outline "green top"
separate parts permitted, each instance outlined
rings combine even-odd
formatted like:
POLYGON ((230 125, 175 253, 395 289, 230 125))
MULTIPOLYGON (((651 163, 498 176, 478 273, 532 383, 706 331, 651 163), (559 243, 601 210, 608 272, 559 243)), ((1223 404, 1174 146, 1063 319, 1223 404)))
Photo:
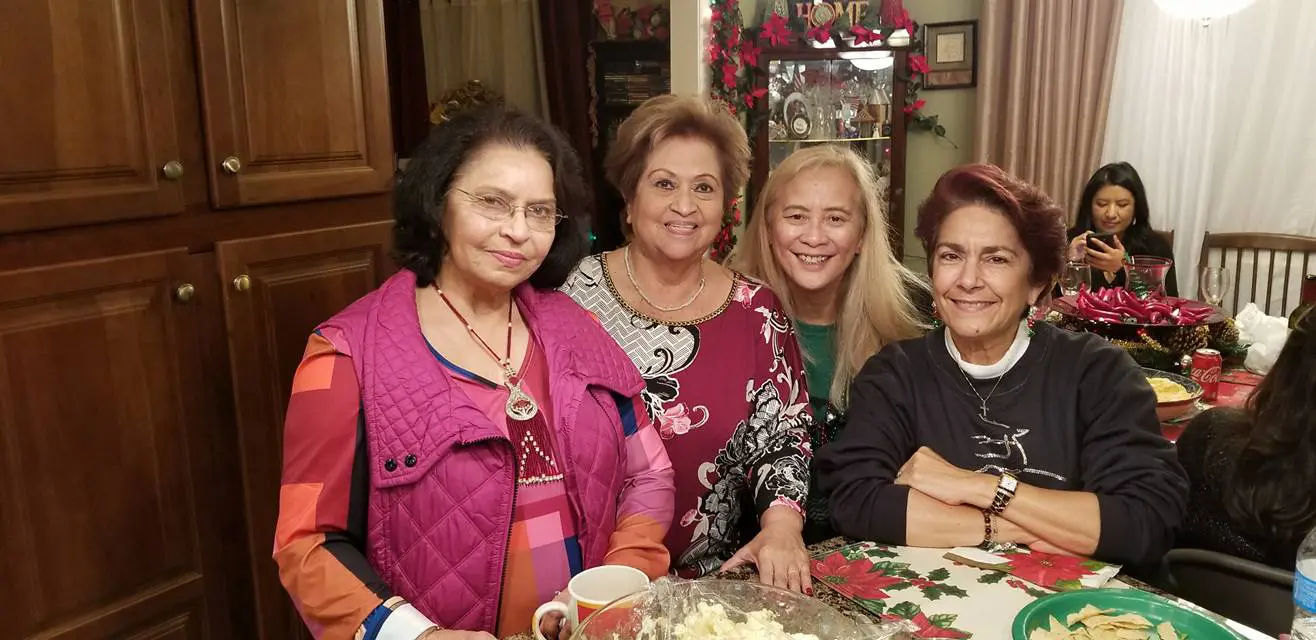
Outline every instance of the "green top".
POLYGON ((821 422, 827 415, 829 396, 835 370, 835 342, 836 330, 834 325, 815 325, 797 322, 796 326, 800 345, 805 357, 805 376, 814 416, 821 422))

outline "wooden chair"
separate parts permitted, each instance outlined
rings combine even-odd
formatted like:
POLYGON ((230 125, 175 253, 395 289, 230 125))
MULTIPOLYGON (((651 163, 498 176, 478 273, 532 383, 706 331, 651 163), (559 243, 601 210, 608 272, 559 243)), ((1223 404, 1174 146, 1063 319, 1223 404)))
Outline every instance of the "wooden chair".
POLYGON ((1162 237, 1172 249, 1173 248, 1175 231, 1171 229, 1169 230, 1153 230, 1153 232, 1162 237))
POLYGON ((1290 299, 1290 290, 1297 291, 1304 276, 1316 270, 1316 238, 1296 235, 1259 233, 1214 233, 1204 232, 1197 272, 1209 264, 1231 268, 1233 280, 1233 303, 1227 308, 1232 314, 1239 310, 1240 297, 1244 283, 1244 253, 1250 253, 1251 278, 1250 299, 1244 298, 1241 303, 1254 302, 1268 315, 1285 316, 1300 303, 1296 294, 1290 299), (1272 302, 1277 273, 1281 273, 1280 284, 1280 304, 1278 309, 1272 309, 1272 302), (1264 268, 1266 275, 1264 281, 1265 297, 1259 297, 1258 279, 1264 268), (1276 256, 1282 256, 1282 272, 1276 272, 1276 256), (1220 258, 1212 262, 1213 249, 1220 258), (1233 253, 1232 265, 1230 258, 1233 253))

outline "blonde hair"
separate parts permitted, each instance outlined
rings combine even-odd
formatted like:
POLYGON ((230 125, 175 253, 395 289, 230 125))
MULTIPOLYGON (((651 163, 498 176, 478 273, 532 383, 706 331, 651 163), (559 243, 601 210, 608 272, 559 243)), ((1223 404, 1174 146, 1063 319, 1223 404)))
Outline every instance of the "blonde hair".
POLYGON ((777 294, 790 318, 797 317, 795 302, 789 282, 771 252, 769 227, 780 192, 803 171, 831 168, 844 170, 854 181, 861 199, 863 228, 859 252, 847 271, 838 294, 837 334, 834 357, 836 367, 828 396, 833 405, 843 410, 847 407, 849 387, 867 359, 889 343, 919 336, 925 331, 910 295, 910 287, 927 289, 927 285, 916 275, 894 259, 889 240, 885 205, 878 197, 878 183, 872 166, 851 149, 837 145, 819 145, 797 151, 789 156, 771 172, 755 205, 753 214, 729 261, 732 268, 763 281, 777 294))
POLYGON ((638 107, 621 123, 615 140, 609 147, 604 164, 605 177, 623 196, 627 203, 631 202, 651 151, 664 140, 681 137, 691 137, 706 141, 715 149, 720 164, 724 211, 738 195, 749 177, 750 150, 745 130, 737 119, 722 105, 706 99, 666 94, 648 99, 638 107))

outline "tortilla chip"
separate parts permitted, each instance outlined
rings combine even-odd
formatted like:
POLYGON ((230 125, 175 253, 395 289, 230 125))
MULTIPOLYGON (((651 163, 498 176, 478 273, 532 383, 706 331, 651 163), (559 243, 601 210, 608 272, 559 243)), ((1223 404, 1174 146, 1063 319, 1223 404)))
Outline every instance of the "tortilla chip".
POLYGON ((1088 618, 1099 615, 1103 615, 1115 612, 1109 609, 1105 610, 1100 609, 1090 604, 1085 606, 1078 612, 1068 615, 1066 620, 1067 626, 1072 626, 1088 618))
POLYGON ((1159 640, 1179 640, 1179 635, 1177 631, 1169 621, 1165 621, 1156 627, 1156 632, 1159 637, 1159 640))

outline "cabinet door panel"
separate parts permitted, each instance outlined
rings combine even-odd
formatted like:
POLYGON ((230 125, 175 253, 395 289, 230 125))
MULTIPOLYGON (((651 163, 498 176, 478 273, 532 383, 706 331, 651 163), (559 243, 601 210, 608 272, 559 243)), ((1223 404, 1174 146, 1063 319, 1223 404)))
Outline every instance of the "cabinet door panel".
POLYGON ((205 541, 195 524, 196 500, 187 447, 184 387, 189 376, 186 348, 196 340, 190 310, 170 295, 186 274, 184 249, 45 269, 0 273, 0 528, 0 554, 8 567, 0 584, 0 602, 6 603, 6 637, 79 638, 123 637, 135 631, 148 637, 201 638, 205 590, 200 548, 205 541))
POLYGON ((196 3, 195 17, 202 82, 212 200, 217 208, 378 192, 385 190, 393 171, 386 64, 381 0, 282 0, 274 3, 245 0, 211 0, 196 3))
POLYGON ((174 214, 183 211, 182 183, 165 178, 162 167, 179 156, 174 97, 171 88, 171 65, 180 64, 171 50, 166 4, 169 0, 30 0, 6 4, 0 24, 0 74, 6 86, 0 97, 0 233, 174 214))
POLYGON ((247 240, 219 243, 216 249, 222 278, 226 284, 225 308, 237 414, 242 466, 258 625, 264 640, 280 640, 309 637, 280 584, 271 555, 281 474, 283 421, 293 377, 313 328, 377 286, 394 270, 388 257, 392 222, 384 222, 247 240), (242 291, 233 283, 244 277, 242 291))

